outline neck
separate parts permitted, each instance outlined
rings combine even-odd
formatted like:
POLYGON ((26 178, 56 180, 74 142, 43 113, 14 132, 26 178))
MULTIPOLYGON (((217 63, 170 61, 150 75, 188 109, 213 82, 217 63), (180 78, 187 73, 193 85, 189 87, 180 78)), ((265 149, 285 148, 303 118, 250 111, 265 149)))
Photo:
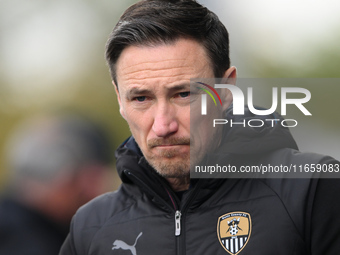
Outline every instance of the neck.
POLYGON ((189 175, 187 176, 180 177, 174 178, 167 178, 167 180, 171 187, 175 192, 184 191, 189 189, 190 181, 190 177, 189 175))

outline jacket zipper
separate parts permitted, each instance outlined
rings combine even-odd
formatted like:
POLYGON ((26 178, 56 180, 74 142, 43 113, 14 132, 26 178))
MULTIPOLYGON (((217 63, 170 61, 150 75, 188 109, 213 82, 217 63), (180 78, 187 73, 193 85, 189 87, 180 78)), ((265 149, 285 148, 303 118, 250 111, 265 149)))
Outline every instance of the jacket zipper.
POLYGON ((175 213, 175 236, 180 236, 181 232, 181 213, 178 209, 175 213))
POLYGON ((173 207, 167 203, 155 192, 147 185, 140 179, 128 170, 127 169, 123 171, 128 175, 136 179, 140 184, 144 186, 145 189, 149 190, 149 192, 154 194, 156 197, 162 201, 164 201, 164 203, 171 211, 175 211, 175 235, 176 239, 177 255, 180 255, 180 247, 179 240, 181 232, 181 215, 182 215, 175 202, 174 199, 170 193, 165 187, 166 192, 167 190, 168 195, 172 201, 173 207))
POLYGON ((178 207, 179 203, 179 201, 176 201, 175 203, 175 198, 167 188, 165 188, 166 191, 173 205, 173 209, 175 210, 175 231, 176 243, 176 247, 177 251, 176 254, 179 255, 181 254, 180 249, 181 245, 180 247, 181 223, 181 218, 182 214, 178 207))
POLYGON ((185 231, 185 215, 191 203, 195 198, 199 192, 198 192, 201 185, 199 181, 196 185, 195 189, 186 202, 182 207, 181 210, 177 210, 175 214, 175 220, 176 228, 175 235, 177 238, 177 255, 186 254, 185 247, 185 245, 181 245, 180 240, 184 243, 185 243, 186 234, 185 231), (182 234, 180 233, 183 232, 182 234))
MULTIPOLYGON (((175 235, 177 239, 177 253, 178 255, 183 254, 181 253, 180 244, 180 236, 182 236, 182 240, 183 239, 185 235, 181 235, 182 229, 181 225, 183 224, 182 216, 187 210, 188 209, 191 202, 196 196, 198 192, 194 192, 189 198, 182 210, 182 211, 177 207, 175 202, 174 201, 173 197, 169 191, 165 188, 173 204, 173 208, 161 198, 157 193, 150 189, 151 188, 147 185, 141 180, 136 176, 126 169, 125 171, 128 175, 132 176, 137 180, 147 189, 154 194, 157 198, 161 200, 173 211, 175 211, 175 235)), ((195 189, 198 189, 200 185, 199 186, 199 182, 198 182, 195 189)), ((182 253, 185 254, 185 251, 182 253)))
MULTIPOLYGON (((166 189, 167 192, 173 204, 175 211, 175 234, 177 241, 177 255, 185 254, 185 248, 182 248, 180 241, 181 239, 184 243, 185 241, 185 235, 184 231, 182 235, 181 236, 182 228, 182 224, 184 224, 184 219, 182 219, 182 216, 184 216, 189 207, 191 203, 197 195, 199 191, 194 191, 190 196, 186 202, 181 210, 177 207, 173 197, 171 194, 171 192, 166 189)), ((201 185, 201 181, 196 184, 195 190, 199 190, 199 189, 201 185)))
POLYGON ((172 203, 175 211, 175 237, 180 236, 181 232, 181 212, 176 205, 176 204, 173 197, 172 196, 169 191, 165 188, 166 191, 171 200, 172 203))

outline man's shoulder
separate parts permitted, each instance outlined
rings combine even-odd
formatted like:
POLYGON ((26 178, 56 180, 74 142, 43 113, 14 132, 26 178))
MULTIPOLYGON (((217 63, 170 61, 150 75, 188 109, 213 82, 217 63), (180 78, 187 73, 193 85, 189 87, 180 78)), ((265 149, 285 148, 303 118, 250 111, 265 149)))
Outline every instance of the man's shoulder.
POLYGON ((294 149, 284 148, 285 149, 280 149, 264 155, 258 158, 258 164, 261 163, 268 173, 263 180, 268 186, 277 191, 277 194, 288 191, 295 197, 299 193, 310 194, 311 190, 311 186, 315 186, 319 178, 339 178, 340 176, 339 161, 329 156, 311 152, 302 152, 294 149))
POLYGON ((78 209, 72 220, 71 228, 70 231, 76 250, 80 252, 79 254, 85 254, 91 243, 91 241, 96 234, 105 229, 105 227, 114 224, 114 222, 119 220, 133 205, 137 203, 138 198, 138 194, 131 193, 130 190, 136 189, 130 185, 122 184, 118 190, 101 195, 95 198, 78 209))
POLYGON ((333 158, 329 156, 316 153, 312 152, 302 152, 298 150, 289 148, 284 148, 276 150, 275 150, 269 153, 263 155, 262 161, 264 159, 276 162, 285 163, 297 163, 295 164, 302 163, 300 164, 307 163, 312 163, 333 162, 331 161, 335 162, 337 161, 333 158))
POLYGON ((73 219, 73 225, 77 227, 82 229, 91 228, 93 229, 100 228, 110 219, 116 215, 121 213, 135 204, 138 199, 138 195, 129 192, 129 189, 133 189, 133 187, 127 187, 123 183, 118 190, 111 192, 106 193, 95 198, 78 209, 78 210, 73 219))
POLYGON ((302 224, 306 215, 311 215, 314 199, 321 179, 324 180, 334 179, 340 186, 340 168, 339 161, 329 156, 310 152, 302 152, 297 150, 285 148, 270 153, 262 158, 262 164, 268 166, 276 166, 278 171, 283 169, 287 172, 276 173, 278 172, 268 174, 271 178, 260 179, 267 187, 271 189, 282 202, 298 229, 303 229, 302 224), (282 178, 276 178, 280 176, 282 178))

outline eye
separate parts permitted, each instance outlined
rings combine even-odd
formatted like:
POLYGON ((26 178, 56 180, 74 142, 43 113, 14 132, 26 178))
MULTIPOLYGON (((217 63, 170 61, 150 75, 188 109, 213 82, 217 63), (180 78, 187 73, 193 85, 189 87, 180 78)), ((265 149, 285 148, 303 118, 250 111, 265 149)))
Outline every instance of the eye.
POLYGON ((146 100, 146 97, 144 96, 137 96, 139 97, 136 97, 133 99, 139 102, 142 102, 146 100))
POLYGON ((186 98, 186 97, 190 96, 190 92, 188 90, 187 92, 183 92, 179 93, 179 96, 182 98, 186 98))

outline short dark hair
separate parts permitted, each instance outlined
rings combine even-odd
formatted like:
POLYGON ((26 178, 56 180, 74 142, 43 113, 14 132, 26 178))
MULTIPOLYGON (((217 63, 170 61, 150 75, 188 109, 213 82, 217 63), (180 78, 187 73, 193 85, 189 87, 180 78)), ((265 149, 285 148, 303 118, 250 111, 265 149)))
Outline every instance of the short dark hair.
POLYGON ((215 77, 222 77, 225 71, 230 67, 229 50, 229 38, 227 30, 215 14, 194 0, 143 0, 131 6, 125 11, 110 35, 106 45, 106 58, 110 71, 112 79, 117 85, 116 68, 117 61, 122 51, 127 47, 132 45, 136 46, 140 45, 153 46, 163 43, 168 44, 172 43, 181 38, 193 39, 202 44, 211 62, 215 77))

